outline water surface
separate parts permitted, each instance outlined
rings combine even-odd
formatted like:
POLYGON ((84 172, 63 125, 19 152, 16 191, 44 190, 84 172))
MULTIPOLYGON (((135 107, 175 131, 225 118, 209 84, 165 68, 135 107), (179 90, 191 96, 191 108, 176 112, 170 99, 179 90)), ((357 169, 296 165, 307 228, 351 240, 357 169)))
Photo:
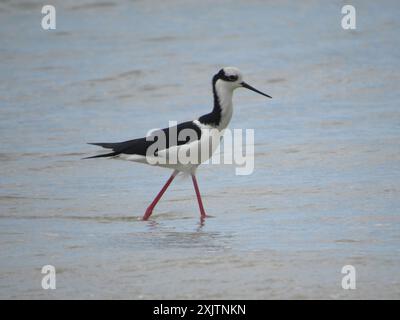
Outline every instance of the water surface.
POLYGON ((0 1, 0 140, 0 298, 46 299, 51 298, 207 299, 400 298, 400 130, 399 89, 400 77, 399 2, 352 1, 357 10, 357 30, 345 32, 340 25, 342 2, 251 1, 177 1, 54 1, 57 11, 57 31, 43 31, 40 26, 42 2, 38 1, 0 1), (151 128, 166 127, 169 120, 184 121, 208 112, 213 104, 210 86, 211 76, 225 65, 235 65, 241 69, 249 83, 273 96, 272 101, 241 89, 234 93, 235 112, 230 128, 255 129, 255 170, 251 176, 236 176, 234 165, 203 166, 197 173, 206 209, 213 217, 201 225, 191 180, 182 178, 175 180, 156 209, 152 221, 144 222, 137 220, 171 173, 162 169, 112 160, 81 161, 82 157, 93 154, 97 149, 84 144, 89 141, 116 141, 143 136, 151 128), (341 268, 349 263, 357 269, 357 289, 349 291, 341 289, 341 268), (57 290, 41 289, 41 266, 53 264, 57 271, 57 290))

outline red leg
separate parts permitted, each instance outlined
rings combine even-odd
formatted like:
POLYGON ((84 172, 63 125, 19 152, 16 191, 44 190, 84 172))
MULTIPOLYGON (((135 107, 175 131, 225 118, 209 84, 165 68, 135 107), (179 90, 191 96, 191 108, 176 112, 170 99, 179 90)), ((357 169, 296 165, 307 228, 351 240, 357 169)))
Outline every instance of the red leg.
POLYGON ((146 211, 142 219, 143 220, 148 220, 148 219, 151 215, 154 208, 161 198, 167 189, 178 173, 178 171, 174 171, 166 183, 160 191, 153 201, 149 206, 146 211))
POLYGON ((193 183, 197 198, 200 210, 201 216, 202 219, 207 217, 207 216, 204 209, 202 201, 201 196, 197 182, 197 180, 194 174, 193 173, 192 178, 193 183))

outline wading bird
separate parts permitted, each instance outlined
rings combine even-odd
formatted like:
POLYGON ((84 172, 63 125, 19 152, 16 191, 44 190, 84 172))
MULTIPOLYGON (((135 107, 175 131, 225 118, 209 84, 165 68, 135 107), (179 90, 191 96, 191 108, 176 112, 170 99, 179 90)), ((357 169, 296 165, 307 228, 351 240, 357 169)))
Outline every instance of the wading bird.
POLYGON ((209 159, 218 146, 222 132, 228 125, 231 119, 233 111, 232 98, 234 89, 245 88, 270 98, 270 96, 258 90, 244 82, 241 72, 236 67, 225 67, 215 74, 212 80, 212 88, 214 103, 212 111, 192 121, 183 122, 175 126, 152 132, 151 136, 115 143, 88 143, 112 150, 111 152, 90 157, 84 159, 100 158, 104 157, 121 159, 169 168, 174 170, 172 174, 146 211, 142 219, 148 220, 161 197, 180 171, 191 175, 202 219, 207 217, 195 175, 197 167, 204 161, 209 159), (195 161, 182 161, 180 155, 188 153, 195 154, 195 161), (164 143, 160 144, 161 139, 164 143))

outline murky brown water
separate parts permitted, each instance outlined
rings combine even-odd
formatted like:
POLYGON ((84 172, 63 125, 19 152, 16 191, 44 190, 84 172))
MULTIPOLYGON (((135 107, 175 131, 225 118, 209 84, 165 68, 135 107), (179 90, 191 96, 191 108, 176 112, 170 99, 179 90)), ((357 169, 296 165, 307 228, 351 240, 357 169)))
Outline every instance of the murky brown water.
POLYGON ((41 1, 0 1, 0 140, 0 298, 131 298, 135 299, 174 298, 185 299, 276 298, 400 298, 400 134, 399 83, 400 78, 399 5, 397 1, 352 1, 357 10, 357 31, 345 31, 340 26, 342 2, 320 3, 312 1, 307 2, 223 1, 211 8, 209 1, 110 1, 98 3, 87 1, 56 1, 57 31, 43 31, 40 27, 41 1), (190 180, 180 178, 175 181, 157 208, 152 222, 137 221, 170 172, 161 169, 112 160, 80 161, 82 157, 97 150, 84 144, 88 141, 110 140, 115 141, 142 136, 151 128, 165 127, 169 120, 184 121, 207 112, 211 107, 210 77, 225 64, 239 66, 249 83, 275 97, 269 102, 245 90, 234 94, 235 112, 230 128, 255 128, 255 172, 249 176, 236 176, 233 166, 203 166, 198 176, 207 212, 215 217, 200 225, 198 210, 190 180), (57 290, 41 290, 41 266, 53 264, 57 271, 57 290), (357 290, 348 291, 341 288, 341 268, 349 263, 357 269, 357 290))

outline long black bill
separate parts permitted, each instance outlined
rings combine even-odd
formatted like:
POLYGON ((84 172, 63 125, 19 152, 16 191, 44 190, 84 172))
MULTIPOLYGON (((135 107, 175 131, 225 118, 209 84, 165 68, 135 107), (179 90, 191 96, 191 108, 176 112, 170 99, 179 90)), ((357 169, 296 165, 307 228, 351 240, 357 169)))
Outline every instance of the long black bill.
POLYGON ((241 82, 242 87, 246 88, 250 90, 260 94, 269 98, 273 98, 272 97, 258 90, 244 82, 241 82))

